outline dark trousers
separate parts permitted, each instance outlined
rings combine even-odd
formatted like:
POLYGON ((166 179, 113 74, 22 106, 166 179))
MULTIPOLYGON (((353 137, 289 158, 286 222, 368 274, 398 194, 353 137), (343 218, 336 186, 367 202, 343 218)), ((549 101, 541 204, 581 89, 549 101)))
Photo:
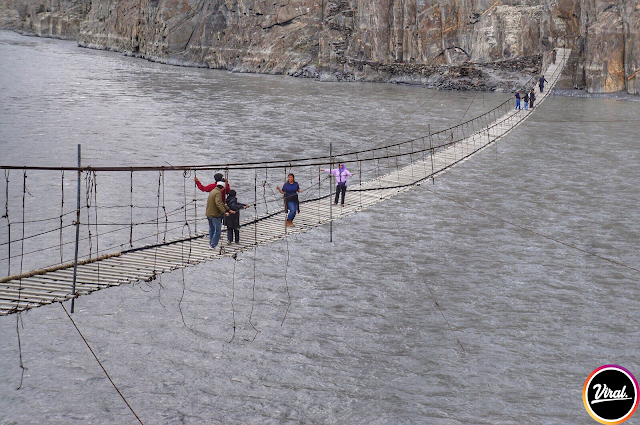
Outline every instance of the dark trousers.
POLYGON ((530 100, 530 108, 533 109, 534 107, 534 100, 530 100))
POLYGON ((338 184, 337 186, 336 184, 336 191, 334 203, 337 204, 340 194, 342 194, 341 205, 342 203, 343 206, 345 197, 347 185, 346 184, 342 185, 338 184))
POLYGON ((235 229, 231 228, 227 228, 227 238, 228 242, 232 242, 233 238, 234 235, 235 237, 235 242, 238 243, 239 241, 239 229, 237 228, 235 229))

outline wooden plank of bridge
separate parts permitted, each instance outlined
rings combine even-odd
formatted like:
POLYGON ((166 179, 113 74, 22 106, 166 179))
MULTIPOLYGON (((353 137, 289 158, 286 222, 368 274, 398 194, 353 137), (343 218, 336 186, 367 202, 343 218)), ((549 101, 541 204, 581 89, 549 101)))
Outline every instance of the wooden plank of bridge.
MULTIPOLYGON (((78 265, 76 295, 71 293, 72 268, 62 269, 46 273, 0 283, 0 316, 55 302, 63 301, 104 288, 130 282, 149 280, 162 273, 217 258, 234 255, 294 234, 302 233, 372 206, 389 198, 406 191, 466 160, 474 154, 483 150, 510 132, 526 119, 533 111, 509 110, 463 140, 435 150, 433 158, 423 153, 421 160, 367 182, 350 186, 349 195, 344 206, 334 208, 331 217, 329 203, 333 201, 326 198, 306 203, 296 218, 296 227, 284 227, 285 215, 283 211, 271 216, 262 216, 257 223, 245 222, 242 228, 242 242, 238 244, 226 244, 221 241, 221 246, 214 250, 209 249, 207 236, 203 233, 190 240, 174 240, 162 246, 150 246, 91 263, 78 265)), ((570 54, 571 49, 557 49, 556 61, 547 68, 544 76, 549 82, 547 90, 542 94, 536 87, 537 108, 544 101, 555 84, 570 54)))

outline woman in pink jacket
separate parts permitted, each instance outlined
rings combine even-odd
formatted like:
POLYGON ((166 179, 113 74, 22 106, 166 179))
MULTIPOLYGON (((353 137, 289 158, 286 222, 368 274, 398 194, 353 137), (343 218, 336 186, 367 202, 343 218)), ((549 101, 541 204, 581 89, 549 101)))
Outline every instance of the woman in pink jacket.
POLYGON ((341 201, 341 205, 344 205, 345 196, 347 185, 347 179, 352 176, 352 173, 348 171, 343 163, 339 163, 339 168, 330 170, 331 169, 324 169, 322 170, 336 177, 336 193, 334 203, 337 205, 340 194, 342 194, 341 201))

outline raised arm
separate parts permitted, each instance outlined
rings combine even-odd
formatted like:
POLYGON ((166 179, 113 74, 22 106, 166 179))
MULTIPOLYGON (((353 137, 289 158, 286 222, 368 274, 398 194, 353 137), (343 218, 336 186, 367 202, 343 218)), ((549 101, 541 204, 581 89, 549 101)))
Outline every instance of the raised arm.
POLYGON ((201 184, 197 177, 194 177, 194 180, 199 190, 203 191, 204 192, 210 192, 217 186, 214 184, 216 183, 205 186, 201 184))
POLYGON ((320 169, 323 171, 332 175, 333 175, 337 176, 339 173, 338 169, 320 169))

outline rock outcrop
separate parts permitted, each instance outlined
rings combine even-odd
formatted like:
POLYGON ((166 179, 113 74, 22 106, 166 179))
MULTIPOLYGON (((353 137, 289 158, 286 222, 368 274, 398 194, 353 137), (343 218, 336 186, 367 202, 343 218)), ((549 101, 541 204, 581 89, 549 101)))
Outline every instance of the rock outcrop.
POLYGON ((584 88, 595 93, 626 90, 630 93, 640 94, 640 3, 627 0, 244 0, 0 0, 0 27, 41 36, 77 39, 81 46, 118 51, 152 60, 174 64, 218 68, 241 72, 275 73, 333 81, 378 81, 399 82, 457 89, 510 90, 537 74, 554 46, 574 47, 569 68, 560 85, 565 88, 584 88))

